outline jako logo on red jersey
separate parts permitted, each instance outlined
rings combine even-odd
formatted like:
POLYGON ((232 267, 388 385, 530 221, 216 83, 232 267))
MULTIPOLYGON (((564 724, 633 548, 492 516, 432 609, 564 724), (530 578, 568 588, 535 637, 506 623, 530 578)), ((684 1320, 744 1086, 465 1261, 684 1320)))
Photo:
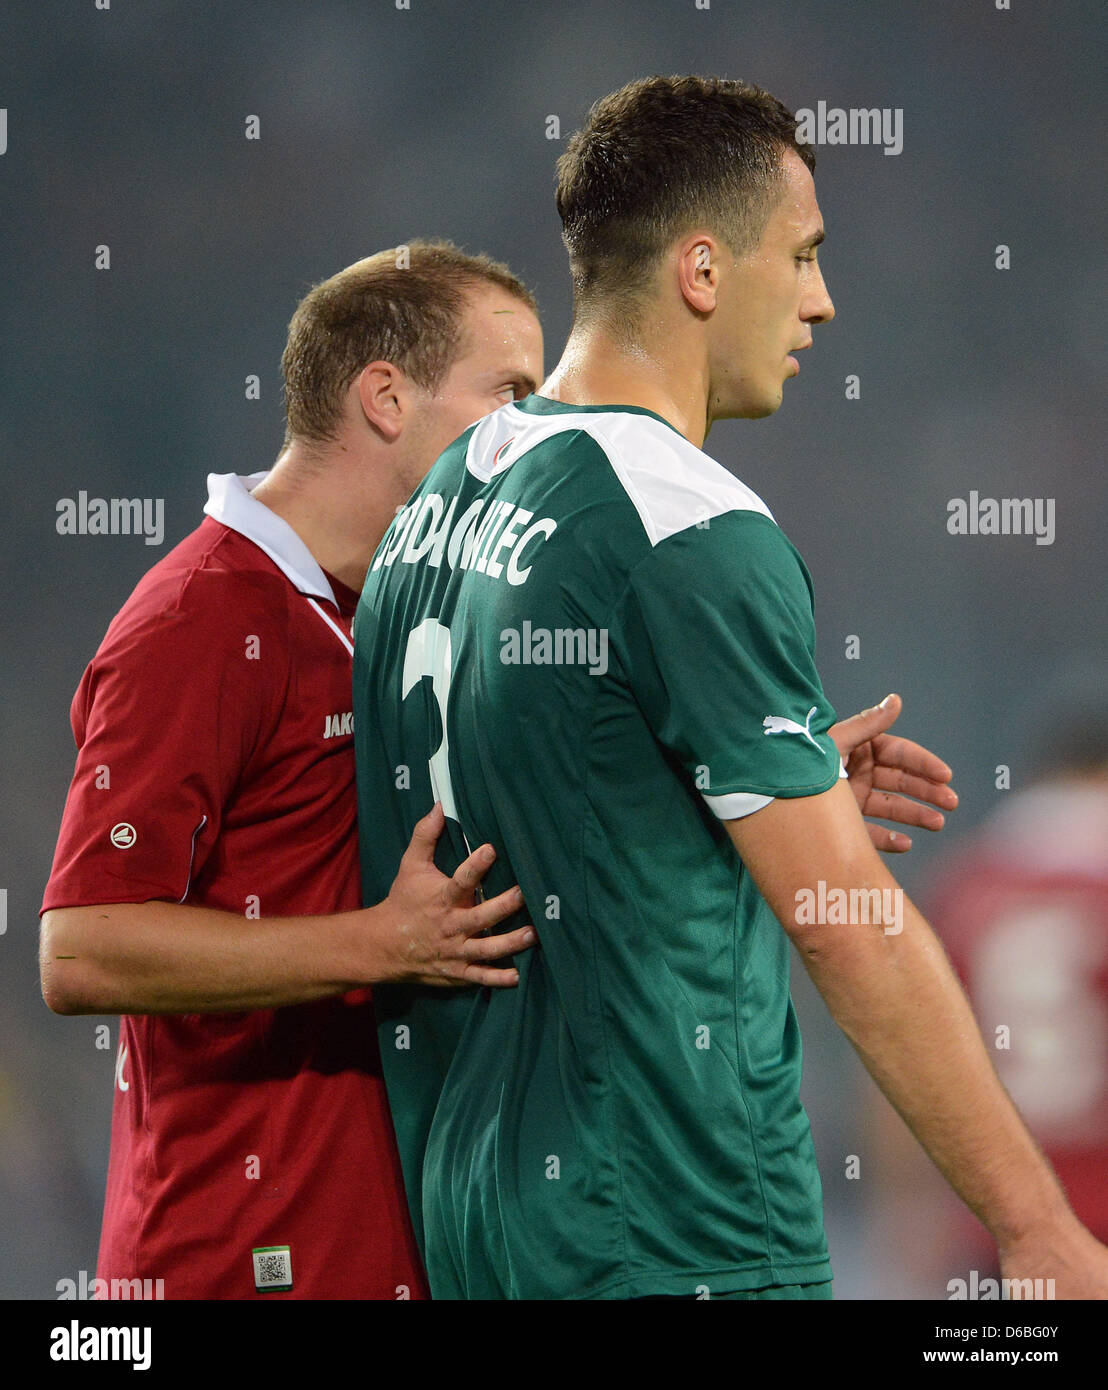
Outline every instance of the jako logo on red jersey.
POLYGON ((346 712, 326 716, 324 738, 353 734, 353 712, 346 712))

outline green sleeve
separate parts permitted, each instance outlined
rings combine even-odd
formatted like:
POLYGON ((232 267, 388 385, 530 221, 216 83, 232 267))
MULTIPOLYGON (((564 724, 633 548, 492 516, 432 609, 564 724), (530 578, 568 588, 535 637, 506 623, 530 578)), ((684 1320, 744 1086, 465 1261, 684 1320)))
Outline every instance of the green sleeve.
POLYGON ((773 520, 758 512, 733 511, 665 538, 631 572, 610 640, 616 649, 627 680, 656 737, 679 758, 714 812, 725 819, 751 812, 775 797, 798 797, 825 791, 841 776, 840 756, 827 731, 836 719, 814 666, 815 632, 810 579, 800 557, 773 520))

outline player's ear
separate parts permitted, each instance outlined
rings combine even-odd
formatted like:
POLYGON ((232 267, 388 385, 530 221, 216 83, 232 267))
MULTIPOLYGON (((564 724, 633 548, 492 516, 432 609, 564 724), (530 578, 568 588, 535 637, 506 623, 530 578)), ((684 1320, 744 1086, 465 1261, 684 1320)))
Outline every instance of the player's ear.
POLYGON ((676 246, 678 284, 683 297, 690 308, 703 313, 709 312, 715 308, 719 280, 718 261, 718 246, 714 239, 706 233, 695 233, 686 237, 676 246))
POLYGON ((357 409, 372 428, 390 442, 399 437, 412 406, 412 387, 405 374, 393 364, 386 361, 375 361, 363 368, 351 385, 351 405, 357 409))

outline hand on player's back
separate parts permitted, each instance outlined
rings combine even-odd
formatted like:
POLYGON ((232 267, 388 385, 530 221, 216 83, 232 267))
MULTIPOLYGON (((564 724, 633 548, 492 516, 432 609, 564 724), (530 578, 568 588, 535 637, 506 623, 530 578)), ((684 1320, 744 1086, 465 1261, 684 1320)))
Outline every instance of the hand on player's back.
POLYGON ((388 910, 392 940, 386 947, 391 982, 443 986, 512 986, 518 983, 518 970, 491 963, 529 948, 537 940, 533 927, 525 926, 504 934, 486 937, 481 934, 523 907, 523 896, 516 886, 487 901, 475 903, 475 890, 497 856, 491 844, 478 847, 458 868, 452 877, 444 876, 434 865, 434 851, 446 819, 438 802, 429 814, 418 822, 384 905, 388 910))

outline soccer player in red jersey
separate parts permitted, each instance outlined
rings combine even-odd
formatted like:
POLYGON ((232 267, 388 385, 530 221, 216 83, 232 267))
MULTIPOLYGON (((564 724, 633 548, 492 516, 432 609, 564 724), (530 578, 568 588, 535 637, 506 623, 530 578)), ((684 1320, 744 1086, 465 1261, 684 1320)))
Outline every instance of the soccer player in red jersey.
POLYGON ((380 980, 513 985, 516 971, 491 968, 494 960, 527 947, 530 929, 486 939, 479 934, 519 907, 516 892, 469 907, 494 853, 482 846, 450 880, 432 864, 443 815, 437 807, 420 825, 386 902, 361 909, 355 823, 350 624, 366 568, 381 534, 440 450, 484 413, 532 389, 542 370, 542 335, 531 294, 501 265, 442 244, 415 243, 353 265, 310 293, 294 315, 283 362, 289 423, 285 449, 270 474, 210 476, 206 520, 144 577, 113 622, 71 706, 78 756, 43 908, 42 977, 45 1000, 56 1012, 121 1014, 111 1152, 97 1277, 163 1280, 166 1298, 395 1298, 427 1296, 403 1198, 367 986, 380 980))
MULTIPOLYGON (((1061 672, 1045 704, 1030 785, 999 797, 1000 804, 934 888, 934 921, 974 1007, 983 1035, 992 1042, 998 1073, 1056 1171, 1077 1216, 1101 1241, 1108 1241, 1108 897, 1108 675, 1102 666, 1090 673, 1061 672)), ((993 1274, 984 1230, 960 1209, 951 1213, 951 1241, 960 1245, 965 1267, 951 1271, 963 1277, 969 1266, 993 1274)))

